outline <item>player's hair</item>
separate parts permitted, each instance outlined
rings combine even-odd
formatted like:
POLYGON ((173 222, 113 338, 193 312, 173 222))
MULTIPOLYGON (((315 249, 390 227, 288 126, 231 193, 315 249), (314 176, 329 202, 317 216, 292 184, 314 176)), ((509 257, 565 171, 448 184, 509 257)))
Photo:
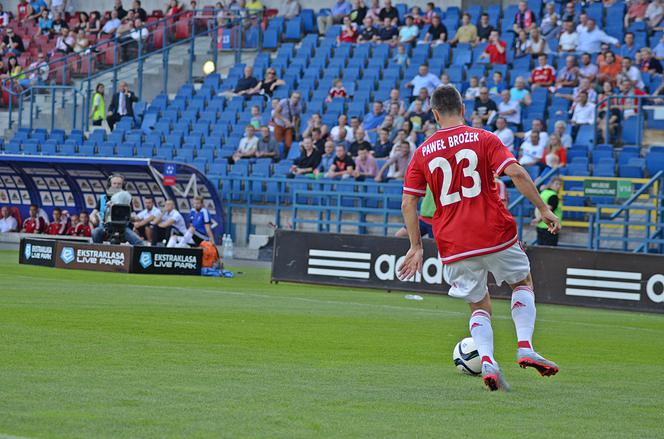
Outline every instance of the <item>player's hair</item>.
POLYGON ((53 210, 53 212, 57 212, 55 211, 62 213, 62 209, 58 207, 55 207, 53 210))
POLYGON ((194 200, 197 201, 203 202, 204 200, 204 198, 202 196, 198 195, 193 197, 194 200))
POLYGON ((433 110, 437 111, 440 115, 455 116, 459 115, 462 112, 463 104, 462 98, 458 90, 452 85, 442 85, 434 90, 430 100, 430 105, 433 110))
POLYGON ((39 206, 38 205, 33 203, 33 204, 30 205, 30 208, 35 207, 33 208, 39 209, 39 206))

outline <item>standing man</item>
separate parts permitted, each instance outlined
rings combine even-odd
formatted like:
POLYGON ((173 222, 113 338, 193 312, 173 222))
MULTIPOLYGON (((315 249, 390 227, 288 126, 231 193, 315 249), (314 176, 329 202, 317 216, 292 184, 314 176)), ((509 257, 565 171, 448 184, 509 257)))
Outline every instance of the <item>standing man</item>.
MULTIPOLYGON (((558 218, 562 218, 562 201, 559 196, 560 191, 563 186, 562 180, 558 177, 554 177, 540 194, 542 200, 558 218)), ((557 246, 559 236, 550 232, 548 226, 541 218, 539 210, 535 210, 535 218, 532 223, 537 225, 537 245, 553 246, 557 246)))
POLYGON ((302 107, 300 103, 301 94, 296 91, 291 94, 291 97, 282 99, 279 104, 279 111, 274 114, 274 131, 275 139, 280 142, 284 141, 285 150, 284 155, 287 156, 295 136, 295 132, 299 132, 300 121, 302 112, 302 107))
POLYGON ((506 281, 512 289, 512 318, 516 327, 517 339, 517 359, 521 367, 534 367, 544 376, 555 375, 559 370, 558 366, 533 350, 532 341, 536 315, 533 287, 528 258, 518 242, 516 223, 499 198, 494 178, 504 173, 510 177, 519 191, 527 197, 541 213, 541 217, 553 235, 560 230, 560 221, 542 200, 531 178, 497 137, 489 132, 468 127, 464 123, 465 110, 461 96, 455 86, 440 86, 431 97, 432 111, 440 129, 417 149, 409 165, 404 182, 402 209, 410 241, 410 248, 398 270, 400 280, 407 280, 422 270, 423 250, 418 218, 417 205, 420 197, 425 196, 427 184, 433 193, 437 209, 433 219, 434 234, 444 267, 443 272, 445 280, 451 287, 448 294, 468 301, 471 311, 469 328, 482 362, 482 378, 490 390, 509 389, 493 353, 492 308, 487 286, 487 276, 490 271, 499 285, 506 281))
POLYGON ((113 95, 107 114, 107 122, 112 132, 115 124, 116 123, 121 120, 122 117, 127 116, 134 118, 133 103, 137 102, 138 100, 135 94, 129 90, 127 83, 124 81, 119 82, 119 92, 113 95))

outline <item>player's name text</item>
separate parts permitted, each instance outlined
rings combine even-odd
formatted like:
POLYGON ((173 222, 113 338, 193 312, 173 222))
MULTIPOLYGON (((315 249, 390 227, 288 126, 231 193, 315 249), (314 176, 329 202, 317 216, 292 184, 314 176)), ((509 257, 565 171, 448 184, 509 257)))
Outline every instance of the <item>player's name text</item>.
POLYGON ((436 139, 422 146, 422 155, 426 156, 437 151, 457 146, 465 143, 478 142, 479 140, 479 133, 475 132, 466 132, 450 136, 445 139, 436 139))

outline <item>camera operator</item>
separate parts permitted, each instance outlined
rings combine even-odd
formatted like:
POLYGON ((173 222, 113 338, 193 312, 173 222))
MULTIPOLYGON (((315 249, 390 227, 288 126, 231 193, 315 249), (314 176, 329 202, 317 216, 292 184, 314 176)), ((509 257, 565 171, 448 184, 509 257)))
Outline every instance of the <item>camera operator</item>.
MULTIPOLYGON (((116 194, 124 192, 129 196, 128 204, 131 205, 131 197, 124 189, 124 177, 120 175, 114 175, 109 178, 109 183, 106 194, 102 195, 97 202, 97 204, 90 216, 90 222, 96 227, 92 232, 92 241, 95 243, 103 243, 108 234, 106 224, 108 219, 107 217, 112 206, 111 197, 116 194)), ((142 245, 143 241, 132 231, 129 221, 124 228, 124 239, 133 245, 142 245)))
POLYGON ((175 234, 183 237, 187 231, 187 228, 184 219, 180 213, 176 210, 174 200, 166 200, 163 211, 160 217, 151 225, 152 231, 152 246, 161 244, 170 239, 171 235, 175 234))

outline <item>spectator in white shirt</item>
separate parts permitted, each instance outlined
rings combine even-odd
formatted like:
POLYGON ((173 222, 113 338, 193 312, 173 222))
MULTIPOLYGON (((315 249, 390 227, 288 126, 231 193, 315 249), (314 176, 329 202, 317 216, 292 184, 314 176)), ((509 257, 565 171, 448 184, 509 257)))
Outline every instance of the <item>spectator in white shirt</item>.
POLYGON ((145 40, 148 37, 149 33, 148 29, 145 27, 143 27, 143 24, 140 18, 135 20, 134 21, 134 27, 130 33, 130 37, 137 43, 141 40, 145 40))
POLYGON ((535 118, 532 122, 530 130, 519 135, 525 139, 530 139, 532 132, 537 132, 539 136, 539 145, 543 150, 547 144, 549 139, 548 133, 544 130, 544 126, 541 120, 535 118))
POLYGON ((348 124, 347 115, 343 114, 338 117, 338 122, 337 126, 333 127, 330 132, 330 136, 335 143, 346 142, 352 142, 353 136, 351 127, 348 124))
POLYGON ((657 27, 661 22, 664 15, 664 6, 662 0, 653 0, 648 6, 645 13, 645 17, 647 24, 650 29, 657 27))
POLYGON ((122 23, 118 16, 117 10, 113 9, 111 12, 111 19, 106 22, 103 27, 100 33, 105 34, 114 35, 115 33, 122 23))
POLYGON ((297 0, 287 0, 285 5, 284 6, 284 17, 288 20, 289 20, 297 16, 300 12, 300 6, 297 0))
POLYGON ((572 137, 567 132, 567 125, 564 121, 560 120, 555 123, 554 127, 554 131, 560 139, 562 145, 568 150, 572 145, 572 137))
POLYGON ((0 2, 0 29, 4 29, 4 27, 8 26, 10 19, 9 15, 8 13, 4 11, 3 5, 0 2))
POLYGON ((494 133, 509 150, 514 154, 514 134, 511 129, 507 127, 507 123, 504 117, 498 117, 496 121, 496 129, 494 133))
POLYGON ((521 106, 519 102, 511 100, 511 95, 509 90, 506 89, 501 92, 501 102, 498 103, 498 115, 504 118, 511 128, 517 127, 521 122, 521 106))
POLYGON ((0 210, 0 233, 14 232, 18 230, 18 226, 17 221, 11 214, 7 206, 3 206, 0 210))
POLYGON ((409 15, 405 19, 405 25, 400 28, 399 33, 399 42, 402 44, 412 44, 416 41, 419 34, 419 30, 418 26, 414 25, 413 17, 409 15))
POLYGON ((413 89, 412 96, 418 96, 419 92, 421 88, 426 88, 429 95, 433 95, 432 94, 435 88, 442 84, 439 79, 435 74, 429 73, 428 66, 424 65, 420 65, 418 74, 410 82, 406 84, 406 87, 413 89))
POLYGON ((464 100, 473 100, 479 96, 480 92, 479 80, 478 80, 477 76, 473 75, 470 79, 469 87, 464 94, 464 100))
POLYGON ((143 210, 136 215, 136 221, 134 221, 134 229, 137 234, 146 240, 150 242, 152 241, 152 230, 150 226, 152 224, 161 216, 161 210, 155 206, 153 197, 148 197, 144 199, 145 207, 143 210))
POLYGON ((572 127, 572 135, 575 139, 581 125, 594 125, 595 117, 595 105, 589 102, 587 93, 583 91, 579 93, 579 100, 573 105, 571 121, 572 127))
POLYGON ((238 148, 234 154, 232 158, 234 163, 243 158, 250 158, 255 157, 259 140, 257 136, 255 136, 255 127, 252 125, 248 125, 245 129, 245 136, 240 141, 238 148))
POLYGON ((563 27, 563 31, 560 35, 559 40, 559 51, 566 52, 575 52, 577 48, 578 44, 578 35, 574 28, 573 23, 570 19, 564 23, 563 27))
POLYGON ((163 243, 168 240, 173 233, 182 236, 188 231, 183 217, 175 208, 175 204, 173 200, 167 200, 164 205, 164 209, 161 216, 152 225, 152 245, 155 246, 163 243))
POLYGON ((625 79, 630 80, 636 88, 643 89, 645 88, 644 82, 643 82, 640 70, 635 66, 632 65, 632 61, 629 57, 624 57, 621 61, 621 72, 617 75, 616 82, 621 83, 625 79))
POLYGON ((524 166, 528 166, 535 165, 542 160, 546 143, 541 142, 540 133, 533 131, 527 139, 521 145, 519 163, 524 166))
POLYGON ((63 27, 61 30, 61 35, 57 38, 55 46, 55 51, 66 54, 72 52, 74 44, 74 40, 73 36, 69 34, 69 29, 63 27))
POLYGON ((620 47, 619 40, 608 35, 603 31, 597 28, 594 19, 588 17, 587 24, 587 30, 579 32, 579 43, 577 47, 577 51, 582 52, 595 53, 599 52, 602 43, 611 44, 620 47))

